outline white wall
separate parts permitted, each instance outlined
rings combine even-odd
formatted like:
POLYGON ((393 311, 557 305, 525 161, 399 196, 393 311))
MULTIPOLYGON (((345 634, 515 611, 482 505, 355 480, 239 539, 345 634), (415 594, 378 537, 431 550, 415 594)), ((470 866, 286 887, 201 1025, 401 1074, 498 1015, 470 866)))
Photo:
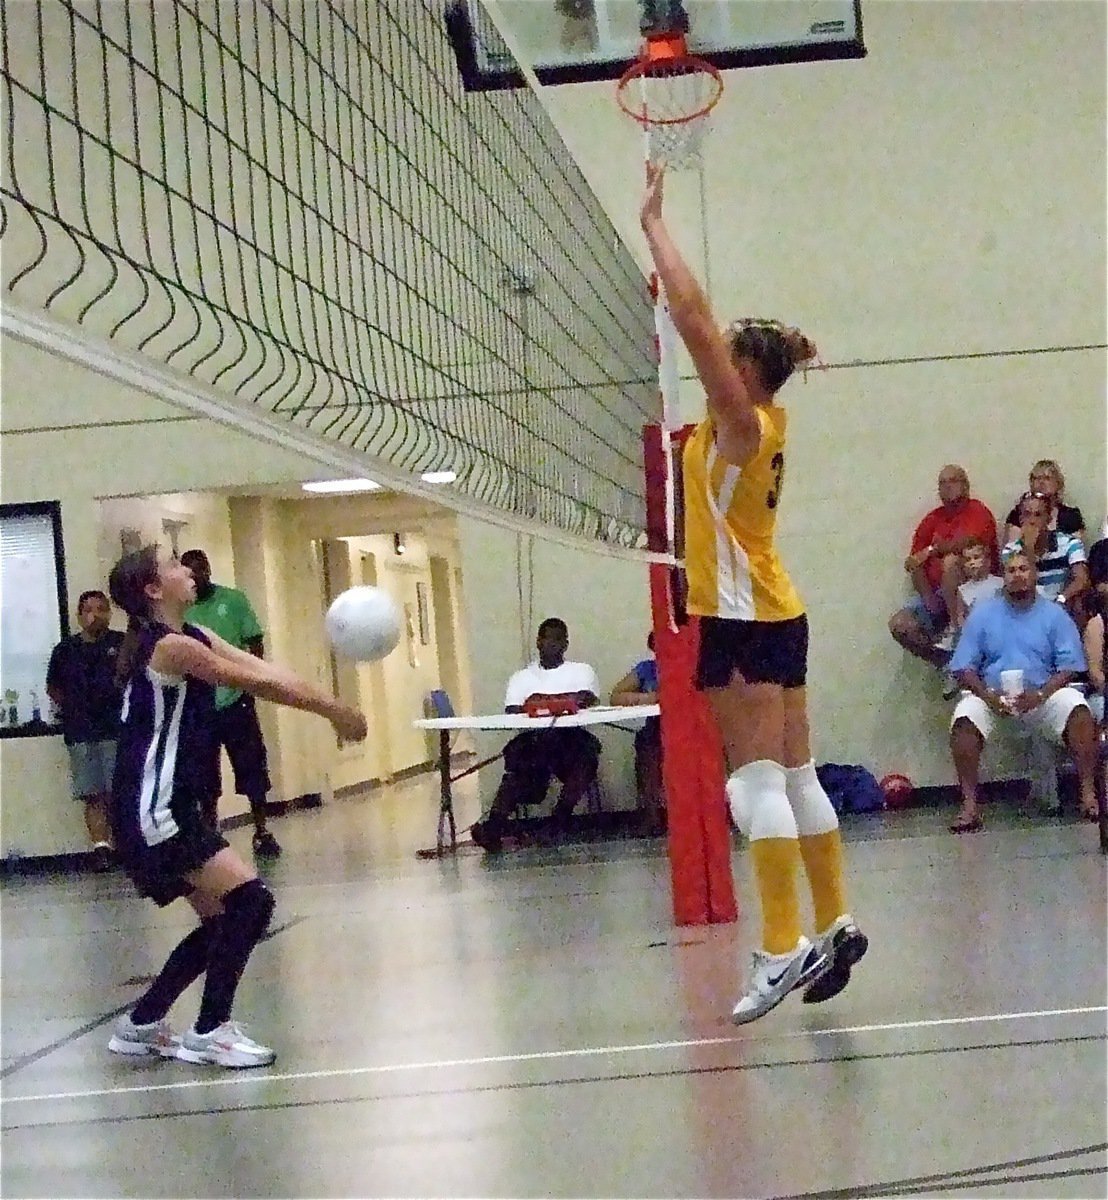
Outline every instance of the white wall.
MULTIPOLYGON (((791 384, 784 397, 794 416, 780 544, 810 605, 814 637, 811 686, 818 757, 905 771, 923 785, 952 780, 936 680, 890 642, 885 619, 906 593, 900 566, 913 524, 934 501, 934 478, 945 461, 964 462, 979 494, 1001 517, 1039 456, 1058 457, 1093 529, 1106 515, 1104 352, 1066 349, 1105 341, 1105 6, 1068 0, 998 4, 866 0, 867 60, 731 72, 708 148, 706 223, 694 179, 671 179, 668 214, 682 244, 700 265, 704 224, 714 303, 721 315, 776 314, 804 326, 836 369, 791 384), (1051 354, 1003 354, 1047 347, 1063 348, 1051 354), (935 361, 866 366, 916 356, 935 361)), ((71 595, 99 576, 98 498, 268 483, 307 475, 303 461, 3 339, 3 499, 61 499, 71 595)), ((592 661, 608 686, 640 655, 648 608, 644 567, 535 543, 534 597, 524 627, 556 611, 570 623, 574 654, 592 661)), ((459 531, 469 637, 474 650, 473 708, 499 708, 505 677, 523 661, 514 537, 466 520, 459 531)), ((645 264, 637 222, 641 140, 615 109, 609 84, 548 88, 547 97, 594 188, 645 264)), ((80 826, 63 796, 64 758, 43 739, 3 743, 3 840, 35 828, 37 852, 48 853, 80 826)), ((302 545, 282 536, 282 564, 265 567, 275 596, 285 580, 305 613, 315 569, 302 545)), ((288 630, 281 645, 295 660, 318 651, 288 630)), ((687 415, 700 415, 699 389, 684 389, 687 415)), ((295 723, 279 725, 281 739, 312 737, 295 723)))
MULTIPOLYGON (((907 593, 901 564, 915 523, 935 502, 935 477, 947 461, 966 465, 977 493, 1002 521, 1038 457, 1057 458, 1069 478, 1068 499, 1083 508, 1091 531, 1100 530, 1106 509, 1104 350, 1065 349, 1049 354, 1002 354, 1051 347, 1103 346, 1105 339, 1106 126, 1104 76, 1106 6, 1086 3, 925 3, 867 0, 863 5, 867 59, 725 73, 725 95, 715 113, 705 161, 706 212, 702 213, 695 174, 667 178, 666 213, 675 236, 699 274, 710 268, 711 295, 720 319, 752 314, 782 317, 803 327, 837 369, 792 382, 781 397, 792 415, 780 548, 810 606, 813 637, 811 687, 816 757, 906 772, 923 785, 953 781, 937 678, 890 641, 885 622, 907 593), (917 356, 935 361, 866 366, 917 356)), ((610 84, 546 88, 546 100, 592 185, 646 266, 638 219, 642 141, 614 104, 610 84)), ((681 399, 688 420, 704 413, 700 388, 686 378, 681 399)), ((999 753, 989 769, 1003 775, 1010 763, 999 753)))
MULTIPOLYGON (((863 0, 866 59, 724 72, 725 93, 713 116, 706 152, 707 239, 714 299, 721 315, 777 314, 811 331, 829 362, 1104 342, 1106 189, 1104 55, 1107 9, 1081 0, 1014 0, 1001 6, 967 0, 863 0)), ((543 94, 587 177, 644 265, 648 262, 638 225, 642 145, 633 124, 617 110, 610 84, 547 87, 543 94)), ((701 211, 695 175, 667 178, 667 216, 698 269, 702 266, 701 211)))

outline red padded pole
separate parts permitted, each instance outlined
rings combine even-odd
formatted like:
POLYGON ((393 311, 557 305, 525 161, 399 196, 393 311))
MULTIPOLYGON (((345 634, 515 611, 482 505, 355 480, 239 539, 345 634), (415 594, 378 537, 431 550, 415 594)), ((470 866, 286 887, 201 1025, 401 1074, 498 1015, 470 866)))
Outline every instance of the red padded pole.
MULTIPOLYGON (((735 921, 737 909, 731 866, 731 836, 726 812, 724 758, 721 741, 705 697, 694 686, 699 634, 697 618, 684 615, 681 599, 683 572, 656 562, 650 566, 651 611, 659 677, 663 778, 666 801, 673 912, 676 925, 708 924, 735 921)), ((648 539, 651 550, 668 550, 665 524, 665 456, 660 426, 647 426, 644 431, 648 539)), ((677 455, 692 426, 670 434, 677 455)))

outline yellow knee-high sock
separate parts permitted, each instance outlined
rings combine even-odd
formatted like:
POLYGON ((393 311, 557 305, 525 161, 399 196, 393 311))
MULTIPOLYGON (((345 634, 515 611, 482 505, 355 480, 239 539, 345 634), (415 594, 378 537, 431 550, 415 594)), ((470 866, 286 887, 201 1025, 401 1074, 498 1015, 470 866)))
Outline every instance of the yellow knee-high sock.
POLYGON ((799 837, 799 845, 812 895, 816 932, 824 933, 846 909, 844 890, 842 844, 839 828, 827 832, 799 837))
POLYGON ((751 840, 750 847, 763 917, 763 947, 770 954, 783 954, 795 950, 801 936, 800 912, 796 883, 796 877, 801 858, 797 839, 792 837, 768 837, 751 840))

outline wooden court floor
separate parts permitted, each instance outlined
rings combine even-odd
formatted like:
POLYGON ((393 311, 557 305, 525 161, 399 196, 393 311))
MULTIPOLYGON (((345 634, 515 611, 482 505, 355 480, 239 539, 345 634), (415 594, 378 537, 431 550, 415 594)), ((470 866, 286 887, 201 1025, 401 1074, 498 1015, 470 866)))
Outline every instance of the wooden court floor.
MULTIPOLYGON (((760 1021, 738 1030, 727 1020, 756 929, 744 916, 735 926, 675 929, 670 923, 667 864, 662 841, 596 843, 518 852, 491 862, 471 849, 448 861, 417 861, 414 850, 434 839, 435 783, 428 777, 275 822, 286 854, 266 872, 279 898, 271 934, 248 965, 235 1014, 279 1052, 273 1068, 243 1073, 108 1055, 109 1026, 188 927, 187 912, 144 905, 118 875, 9 880, 2 894, 2 1126, 0 1192, 6 1197, 812 1197, 933 1196, 1104 1197, 1108 1186, 1106 1054, 1106 867, 1092 826, 991 810, 986 833, 956 838, 944 831, 950 812, 918 811, 862 819, 848 828, 853 907, 872 943, 848 990, 825 1006, 803 1006, 793 997, 760 1021)), ((173 1013, 179 1024, 191 1023, 199 999, 194 988, 173 1013)), ((746 857, 735 851, 739 895, 749 894, 746 857)), ((478 800, 470 793, 459 806, 472 821, 478 800)), ((230 837, 246 851, 247 830, 230 837)))

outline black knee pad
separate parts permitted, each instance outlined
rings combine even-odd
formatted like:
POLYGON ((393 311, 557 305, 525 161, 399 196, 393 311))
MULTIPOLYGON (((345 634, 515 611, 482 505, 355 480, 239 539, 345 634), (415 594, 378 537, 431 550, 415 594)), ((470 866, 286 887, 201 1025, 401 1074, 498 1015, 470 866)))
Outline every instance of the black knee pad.
POLYGON ((223 897, 224 919, 237 925, 257 940, 264 933, 275 907, 275 899, 272 893, 260 879, 255 878, 233 889, 223 897))

